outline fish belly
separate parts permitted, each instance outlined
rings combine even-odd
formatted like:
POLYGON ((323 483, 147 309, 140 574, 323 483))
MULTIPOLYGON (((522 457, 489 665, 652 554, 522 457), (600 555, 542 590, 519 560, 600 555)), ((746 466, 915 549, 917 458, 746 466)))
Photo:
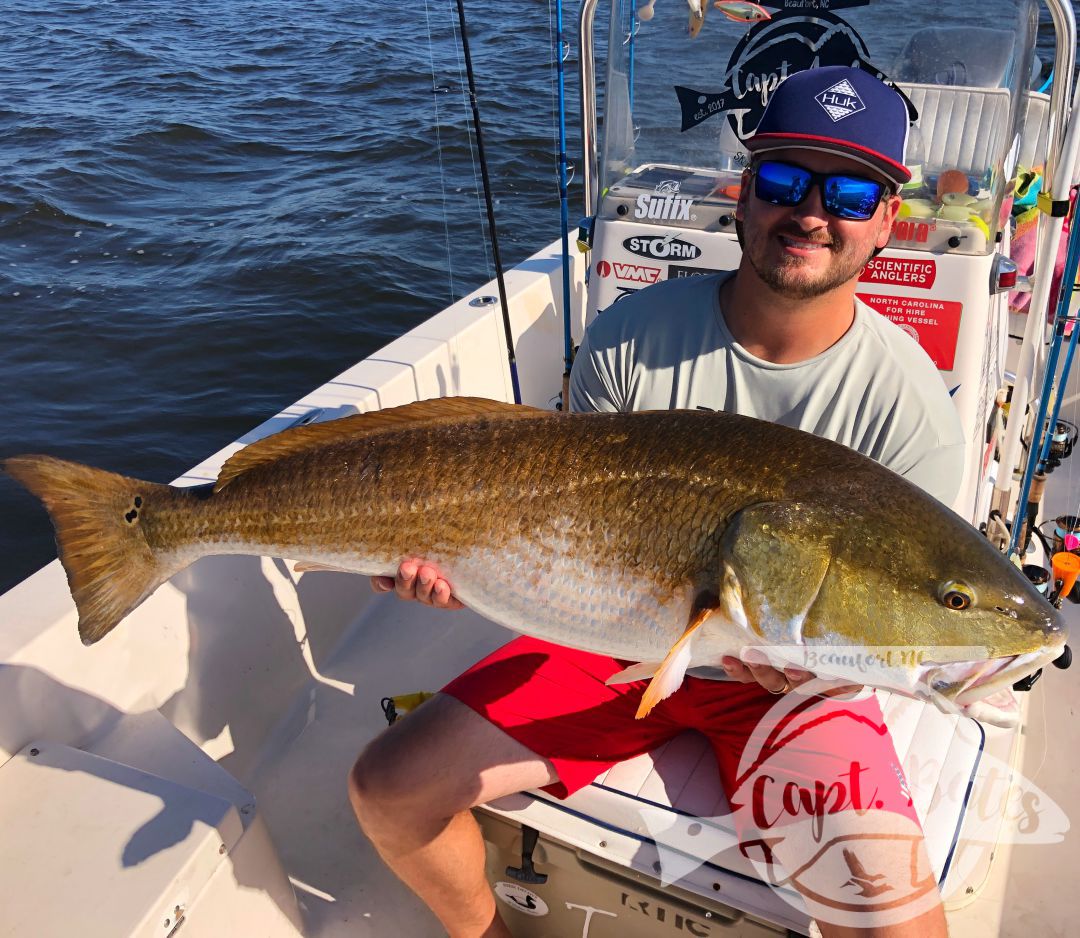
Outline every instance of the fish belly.
POLYGON ((652 578, 614 567, 605 568, 563 552, 545 550, 534 541, 520 541, 495 551, 480 549, 440 562, 458 598, 471 609, 508 628, 555 643, 633 661, 661 660, 685 631, 693 598, 689 585, 671 590, 658 586, 652 578))

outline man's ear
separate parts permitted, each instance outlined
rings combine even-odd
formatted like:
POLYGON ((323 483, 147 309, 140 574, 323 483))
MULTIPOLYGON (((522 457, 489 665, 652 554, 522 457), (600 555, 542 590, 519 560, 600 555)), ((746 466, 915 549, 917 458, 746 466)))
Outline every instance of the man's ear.
POLYGON ((876 248, 881 249, 887 246, 903 199, 898 195, 891 195, 883 203, 883 218, 882 225, 875 242, 876 248))
POLYGON ((735 219, 740 222, 744 221, 745 211, 745 207, 750 195, 750 188, 753 174, 749 167, 742 171, 740 183, 740 192, 735 211, 735 219))

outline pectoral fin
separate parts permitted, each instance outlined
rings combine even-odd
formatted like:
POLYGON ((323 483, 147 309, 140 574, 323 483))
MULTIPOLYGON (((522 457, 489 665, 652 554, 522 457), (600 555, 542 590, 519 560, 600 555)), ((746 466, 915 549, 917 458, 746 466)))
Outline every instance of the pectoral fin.
POLYGON ((647 679, 653 676, 661 666, 663 662, 653 661, 634 664, 608 678, 605 682, 608 685, 620 684, 647 679))
POLYGON ((692 609, 688 625, 683 635, 671 649, 655 673, 640 702, 635 718, 642 719, 662 700, 674 693, 682 683, 686 671, 692 659, 693 643, 703 622, 718 608, 719 599, 715 594, 702 593, 697 598, 692 609))
POLYGON ((350 573, 355 572, 343 568, 312 561, 299 561, 294 564, 293 569, 295 573, 318 572, 345 572, 350 573))

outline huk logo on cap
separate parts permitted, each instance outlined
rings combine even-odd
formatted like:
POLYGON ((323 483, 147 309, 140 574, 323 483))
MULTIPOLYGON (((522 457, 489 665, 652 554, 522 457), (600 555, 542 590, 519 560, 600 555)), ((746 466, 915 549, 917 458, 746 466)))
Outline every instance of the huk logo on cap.
POLYGON ((834 122, 838 121, 866 109, 865 105, 850 82, 846 79, 837 83, 815 96, 815 100, 819 103, 834 122))

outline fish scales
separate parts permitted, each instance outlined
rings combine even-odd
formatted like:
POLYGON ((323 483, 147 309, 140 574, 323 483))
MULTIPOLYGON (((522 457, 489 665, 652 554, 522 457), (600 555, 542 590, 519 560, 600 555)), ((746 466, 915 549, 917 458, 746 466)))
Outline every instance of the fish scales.
MULTIPOLYGON (((713 663, 748 646, 910 646, 940 656, 951 646, 977 646, 975 665, 963 657, 945 658, 940 672, 954 697, 972 702, 1053 659, 1065 641, 1059 616, 1021 575, 969 524, 900 476, 845 446, 792 429, 738 415, 697 411, 564 415, 474 399, 443 399, 297 428, 254 443, 226 461, 212 494, 141 482, 49 457, 12 457, 3 467, 43 499, 52 516, 85 642, 97 642, 161 583, 198 557, 218 553, 264 554, 365 574, 393 574, 404 558, 436 563, 465 604, 502 625, 571 646, 656 665, 653 702, 676 688, 687 665, 713 663)), ((903 664, 888 679, 909 694, 933 681, 934 668, 903 664)))

